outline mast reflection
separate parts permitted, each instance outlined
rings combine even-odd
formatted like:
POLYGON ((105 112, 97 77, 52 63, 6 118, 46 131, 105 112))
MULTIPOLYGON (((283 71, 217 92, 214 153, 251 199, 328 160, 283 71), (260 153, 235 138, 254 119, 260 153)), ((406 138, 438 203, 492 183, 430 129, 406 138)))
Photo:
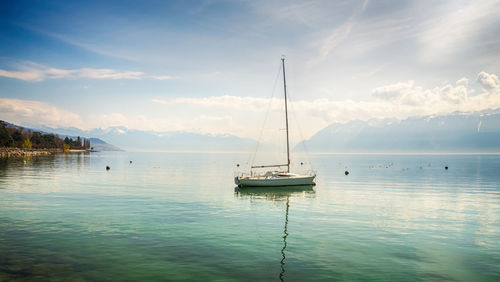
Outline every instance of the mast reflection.
POLYGON ((285 220, 283 234, 283 246, 281 249, 281 258, 280 263, 281 271, 278 278, 282 281, 285 281, 285 262, 286 256, 285 252, 287 245, 286 239, 289 235, 287 227, 288 225, 290 202, 290 197, 310 197, 315 195, 315 192, 312 186, 290 186, 288 187, 271 188, 267 187, 265 188, 255 187, 235 188, 235 196, 243 198, 248 198, 252 201, 262 199, 270 201, 286 201, 285 220))
POLYGON ((289 197, 287 197, 286 207, 286 211, 284 229, 283 243, 283 247, 281 250, 282 258, 280 262, 281 266, 281 272, 279 276, 280 280, 283 281, 284 281, 285 266, 285 261, 286 257, 285 254, 285 250, 287 245, 286 241, 288 234, 287 229, 288 221, 289 201, 289 197))

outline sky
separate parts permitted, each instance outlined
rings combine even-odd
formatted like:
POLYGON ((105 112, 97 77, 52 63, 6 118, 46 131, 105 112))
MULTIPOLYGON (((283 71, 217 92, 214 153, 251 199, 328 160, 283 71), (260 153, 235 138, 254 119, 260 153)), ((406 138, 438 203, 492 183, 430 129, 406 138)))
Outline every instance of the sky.
POLYGON ((281 57, 285 54, 287 85, 291 114, 292 139, 296 142, 308 138, 331 123, 378 118, 404 119, 413 116, 438 115, 461 111, 469 112, 500 108, 500 1, 369 1, 323 1, 217 0, 195 1, 19 1, 2 1, 0 8, 0 119, 23 125, 42 125, 52 127, 76 127, 84 130, 120 126, 131 129, 159 131, 185 131, 208 134, 228 134, 256 139, 260 134, 272 138, 274 130, 283 128, 281 57), (276 121, 277 126, 262 126, 264 121, 276 121))

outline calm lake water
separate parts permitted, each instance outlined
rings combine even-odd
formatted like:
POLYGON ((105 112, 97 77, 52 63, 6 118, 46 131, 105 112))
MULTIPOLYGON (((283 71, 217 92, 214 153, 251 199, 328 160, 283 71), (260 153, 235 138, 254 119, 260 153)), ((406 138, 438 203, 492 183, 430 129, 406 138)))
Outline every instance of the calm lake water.
POLYGON ((137 153, 136 152, 59 155, 41 158, 0 160, 0 280, 35 279, 76 281, 101 280, 299 281, 374 280, 397 281, 500 281, 500 155, 313 155, 310 160, 318 174, 316 186, 312 189, 298 189, 294 191, 234 190, 233 175, 236 163, 244 163, 249 157, 243 154, 187 153, 137 153), (346 168, 351 172, 348 176, 343 175, 346 168))

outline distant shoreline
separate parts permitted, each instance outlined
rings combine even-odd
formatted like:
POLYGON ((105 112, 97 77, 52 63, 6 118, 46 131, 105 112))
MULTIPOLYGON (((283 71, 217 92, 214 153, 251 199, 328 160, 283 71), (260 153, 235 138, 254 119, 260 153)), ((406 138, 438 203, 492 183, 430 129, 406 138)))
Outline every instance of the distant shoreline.
POLYGON ((73 149, 65 150, 57 148, 55 149, 32 149, 10 148, 0 148, 0 158, 23 157, 43 156, 50 155, 56 153, 78 153, 97 152, 92 150, 78 149, 73 149))

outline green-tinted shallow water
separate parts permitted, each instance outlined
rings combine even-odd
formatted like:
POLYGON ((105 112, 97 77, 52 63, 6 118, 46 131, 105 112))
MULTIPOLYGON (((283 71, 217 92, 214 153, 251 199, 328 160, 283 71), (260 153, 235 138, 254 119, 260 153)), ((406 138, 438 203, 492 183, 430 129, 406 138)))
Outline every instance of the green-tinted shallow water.
POLYGON ((500 281, 500 155, 314 155, 311 160, 318 174, 316 188, 291 191, 234 190, 233 175, 234 165, 247 159, 247 155, 168 153, 98 153, 90 155, 60 155, 43 158, 19 160, 0 160, 0 280, 141 280, 296 281, 372 280, 399 281, 500 281), (349 176, 343 175, 346 168, 351 172, 349 176), (105 170, 106 165, 112 166, 110 171, 105 170))

